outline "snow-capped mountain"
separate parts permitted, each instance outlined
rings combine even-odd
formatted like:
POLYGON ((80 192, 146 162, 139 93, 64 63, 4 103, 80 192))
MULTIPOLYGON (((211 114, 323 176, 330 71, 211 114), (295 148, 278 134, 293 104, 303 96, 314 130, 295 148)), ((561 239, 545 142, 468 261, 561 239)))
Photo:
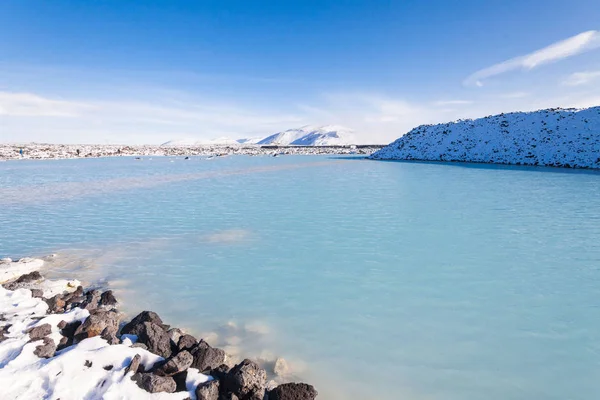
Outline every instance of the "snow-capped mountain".
POLYGON ((558 166, 580 168, 600 168, 600 106, 586 109, 549 109, 532 112, 518 112, 503 114, 472 120, 462 120, 455 122, 433 125, 422 125, 405 134, 394 142, 371 155, 371 159, 385 159, 475 162, 509 164, 558 166))
POLYGON ((249 145, 254 145, 263 139, 260 137, 254 137, 252 138, 247 138, 237 139, 236 142, 240 144, 249 145))
POLYGON ((260 145, 295 145, 314 146, 341 145, 352 144, 354 140, 352 131, 343 127, 333 125, 318 127, 308 125, 300 128, 287 130, 283 132, 279 132, 269 136, 256 143, 260 145))

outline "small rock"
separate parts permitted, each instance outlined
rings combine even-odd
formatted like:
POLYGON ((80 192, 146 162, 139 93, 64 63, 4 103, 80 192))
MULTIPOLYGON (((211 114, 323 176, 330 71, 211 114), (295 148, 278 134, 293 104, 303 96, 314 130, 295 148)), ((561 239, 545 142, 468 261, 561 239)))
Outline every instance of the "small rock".
POLYGON ((29 332, 29 336, 32 341, 38 340, 43 338, 48 335, 52 333, 51 325, 47 323, 30 329, 29 332))
POLYGON ((113 310, 108 311, 100 310, 94 310, 88 317, 76 330, 74 334, 75 343, 81 341, 87 338, 93 337, 102 334, 105 329, 108 328, 106 335, 110 334, 115 335, 118 330, 120 316, 119 313, 113 310))
POLYGON ((65 326, 62 328, 58 327, 61 329, 61 334, 66 337, 72 339, 78 327, 82 325, 82 321, 74 321, 70 323, 66 323, 65 321, 61 321, 60 325, 62 325, 62 322, 65 322, 65 326))
POLYGON ((138 332, 142 326, 144 322, 150 322, 158 325, 162 327, 165 331, 169 329, 168 325, 164 325, 160 317, 155 313, 151 311, 144 311, 139 314, 131 321, 122 328, 121 333, 124 334, 131 334, 139 336, 138 332))
POLYGON ((103 369, 107 371, 109 371, 113 369, 114 368, 113 365, 106 365, 108 366, 104 366, 103 369))
POLYGON ((59 351, 63 349, 72 345, 72 340, 69 340, 69 338, 62 336, 58 344, 56 351, 59 351))
POLYGON ((159 365, 154 371, 157 375, 164 376, 172 376, 181 372, 188 369, 192 365, 193 359, 192 355, 187 351, 184 350, 159 365))
POLYGON ((154 323, 149 322, 145 322, 142 324, 137 326, 136 330, 138 337, 138 341, 145 344, 150 352, 154 353, 166 359, 170 357, 172 353, 170 339, 165 330, 160 326, 154 323))
POLYGON ((195 391, 196 396, 198 400, 219 400, 219 380, 212 380, 199 384, 195 391))
POLYGON ((57 327, 61 330, 62 330, 67 326, 67 322, 63 320, 61 320, 57 325, 57 327))
POLYGON ((136 373, 132 378, 137 384, 141 388, 151 393, 165 392, 170 393, 174 393, 176 389, 176 383, 172 377, 163 377, 159 376, 149 373, 136 373))
POLYGON ((115 332, 111 327, 106 327, 100 334, 101 338, 107 341, 109 345, 113 345, 120 344, 120 340, 116 337, 115 332))
POLYGON ((56 345, 53 339, 52 339, 48 337, 44 337, 43 340, 43 344, 35 347, 34 354, 37 356, 41 358, 48 358, 52 357, 55 353, 56 349, 56 345))
POLYGON ((125 368, 125 375, 131 371, 133 371, 134 374, 137 373, 141 364, 141 356, 137 353, 131 360, 130 364, 125 368))
POLYGON ((318 393, 313 386, 303 383, 287 383, 278 386, 274 389, 269 392, 269 400, 313 400, 317 397, 318 393))
POLYGON ((92 367, 93 363, 89 360, 86 360, 84 364, 84 366, 88 368, 92 367))
POLYGON ((232 368, 222 382, 224 385, 225 392, 230 391, 240 398, 250 400, 262 400, 264 396, 266 383, 266 371, 258 366, 259 365, 249 359, 245 359, 239 364, 232 368))
POLYGON ((186 350, 190 350, 198 344, 197 340, 191 335, 187 334, 183 334, 179 339, 178 344, 177 342, 177 347, 179 351, 186 350))
POLYGON ((33 298, 43 298, 43 290, 34 288, 31 288, 30 290, 33 298))
POLYGON ((58 294, 49 299, 45 299, 46 303, 47 303, 49 308, 48 311, 50 313, 61 313, 65 311, 65 307, 66 303, 65 302, 60 294, 58 294))
POLYGON ((209 345, 204 340, 200 340, 197 346, 193 348, 190 352, 194 359, 192 367, 196 368, 202 372, 205 371, 216 368, 225 362, 225 353, 222 349, 214 348, 209 345))
POLYGON ((102 294, 100 298, 99 305, 104 306, 114 306, 118 303, 114 295, 112 290, 108 290, 103 293, 102 294))

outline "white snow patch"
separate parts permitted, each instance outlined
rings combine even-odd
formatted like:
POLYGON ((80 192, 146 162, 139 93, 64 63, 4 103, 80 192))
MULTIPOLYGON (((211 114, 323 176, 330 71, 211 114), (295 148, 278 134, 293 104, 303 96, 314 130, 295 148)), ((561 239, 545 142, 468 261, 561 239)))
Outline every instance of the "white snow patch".
POLYGON ((40 259, 26 258, 21 259, 15 262, 8 258, 1 262, 0 263, 0 284, 16 278, 24 274, 30 273, 34 271, 38 270, 44 265, 44 261, 40 259))

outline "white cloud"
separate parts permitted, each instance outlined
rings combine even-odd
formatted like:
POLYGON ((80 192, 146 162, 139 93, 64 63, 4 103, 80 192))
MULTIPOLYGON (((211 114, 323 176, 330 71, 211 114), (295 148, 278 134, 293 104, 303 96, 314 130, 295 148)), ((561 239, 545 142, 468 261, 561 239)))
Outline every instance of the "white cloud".
POLYGON ((597 80, 600 80, 600 71, 586 71, 582 72, 578 72, 574 73, 569 76, 563 81, 563 85, 570 86, 578 86, 585 85, 597 80))
POLYGON ((89 104, 60 100, 48 99, 35 94, 28 93, 8 92, 0 92, 0 115, 13 116, 29 116, 33 117, 37 116, 54 117, 75 117, 92 108, 89 104))
POLYGON ((551 63, 595 49, 600 47, 600 31, 590 30, 558 42, 552 44, 546 47, 528 54, 511 59, 478 71, 466 78, 463 83, 468 86, 483 86, 485 80, 491 77, 515 70, 530 70, 545 64, 551 63))
POLYGON ((288 113, 266 112, 260 110, 212 101, 180 101, 154 100, 142 101, 57 100, 30 93, 0 92, 0 125, 2 129, 0 141, 7 142, 47 141, 51 142, 92 143, 110 142, 115 143, 159 143, 183 138, 208 139, 226 136, 236 138, 247 136, 267 135, 281 129, 307 123, 301 117, 288 113))

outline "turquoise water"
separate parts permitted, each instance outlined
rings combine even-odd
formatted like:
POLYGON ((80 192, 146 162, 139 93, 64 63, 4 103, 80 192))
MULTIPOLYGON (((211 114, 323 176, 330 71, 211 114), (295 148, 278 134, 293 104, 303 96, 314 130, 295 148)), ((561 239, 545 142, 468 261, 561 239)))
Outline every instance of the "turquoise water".
POLYGON ((230 157, 213 159, 147 158, 139 162, 131 158, 0 163, 0 256, 58 255, 50 274, 78 277, 115 288, 131 313, 147 307, 165 315, 168 322, 208 336, 231 351, 263 357, 282 356, 289 362, 293 377, 314 382, 325 399, 593 399, 600 391, 600 173, 568 170, 427 163, 398 163, 318 156, 282 157, 230 157))

